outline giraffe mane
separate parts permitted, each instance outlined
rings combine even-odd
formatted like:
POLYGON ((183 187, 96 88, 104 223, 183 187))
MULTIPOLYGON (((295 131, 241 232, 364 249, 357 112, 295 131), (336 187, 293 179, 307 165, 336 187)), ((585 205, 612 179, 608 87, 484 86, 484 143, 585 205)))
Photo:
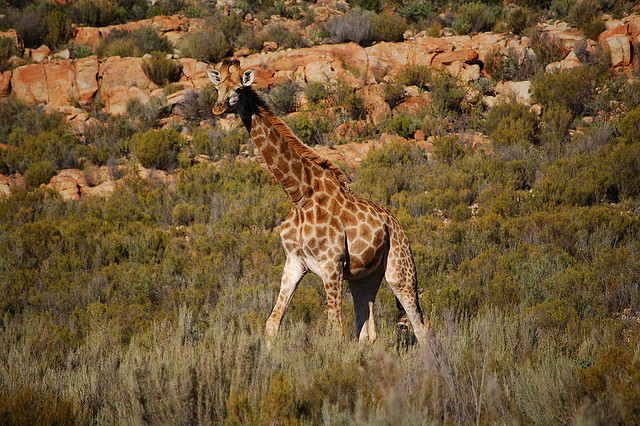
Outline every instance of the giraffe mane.
POLYGON ((348 189, 348 179, 341 169, 336 166, 329 160, 320 156, 312 149, 306 145, 295 136, 291 130, 282 120, 275 116, 271 110, 261 98, 256 94, 262 103, 260 106, 261 113, 264 114, 278 132, 285 140, 298 154, 325 169, 332 172, 342 186, 348 189))

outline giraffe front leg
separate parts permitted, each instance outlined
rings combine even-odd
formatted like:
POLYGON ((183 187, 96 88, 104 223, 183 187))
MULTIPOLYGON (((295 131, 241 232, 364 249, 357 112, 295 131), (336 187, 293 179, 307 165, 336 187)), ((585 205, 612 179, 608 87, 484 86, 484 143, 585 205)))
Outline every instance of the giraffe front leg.
POLYGON ((266 323, 265 329, 266 347, 270 349, 273 340, 279 329, 283 316, 287 309, 292 299, 294 293, 298 285, 306 272, 305 268, 300 259, 293 255, 289 255, 286 260, 282 276, 280 290, 278 298, 270 316, 266 323))

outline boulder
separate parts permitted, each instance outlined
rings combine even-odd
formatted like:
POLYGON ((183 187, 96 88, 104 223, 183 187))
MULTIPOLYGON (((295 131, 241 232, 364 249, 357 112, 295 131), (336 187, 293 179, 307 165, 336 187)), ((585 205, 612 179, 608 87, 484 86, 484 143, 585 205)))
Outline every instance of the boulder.
POLYGON ((574 68, 581 66, 583 64, 579 60, 570 58, 565 58, 564 60, 557 62, 553 62, 548 64, 545 68, 545 72, 552 72, 568 70, 574 68))
POLYGON ((625 25, 620 25, 606 30, 601 33, 598 37, 598 41, 603 48, 606 48, 606 41, 609 37, 620 35, 625 36, 629 35, 629 24, 623 24, 625 25))
POLYGON ((116 183, 112 181, 107 181, 93 187, 86 186, 88 187, 83 187, 81 193, 84 198, 101 197, 105 197, 109 196, 114 192, 116 187, 116 183))
POLYGON ((97 56, 90 56, 76 60, 75 65, 75 79, 76 83, 77 97, 80 102, 85 102, 90 100, 99 89, 98 82, 99 64, 97 56))
POLYGON ((45 103, 49 101, 48 96, 46 77, 44 68, 44 64, 35 64, 19 67, 14 69, 11 76, 11 82, 12 94, 18 99, 29 104, 41 102, 45 103))
POLYGON ((428 98, 421 96, 416 97, 411 97, 407 98, 401 103, 394 108, 393 113, 394 115, 401 114, 407 114, 412 115, 418 117, 423 117, 426 109, 430 103, 428 98))
POLYGON ((367 81, 371 83, 376 81, 384 76, 389 74, 396 75, 401 72, 404 66, 407 65, 410 51, 409 44, 401 43, 394 43, 382 42, 366 48, 365 51, 369 60, 367 72, 367 81))
POLYGON ((76 34, 73 40, 74 44, 79 45, 84 45, 89 46, 94 50, 103 37, 99 28, 91 27, 78 27, 76 30, 76 34))
POLYGON ((547 34, 552 37, 562 41, 565 46, 572 47, 575 43, 586 39, 586 38, 580 29, 570 27, 567 23, 559 21, 551 24, 539 24, 536 28, 540 31, 547 34))
POLYGON ((155 89, 157 86, 150 81, 141 68, 142 58, 122 58, 115 56, 108 58, 101 63, 99 69, 99 75, 101 78, 101 85, 100 90, 102 95, 106 96, 107 98, 116 92, 122 92, 123 89, 134 87, 141 90, 148 89, 155 89))
POLYGON ((480 66, 477 64, 467 64, 463 62, 458 61, 454 61, 453 63, 446 67, 449 73, 455 76, 464 82, 468 82, 477 80, 481 74, 480 66))
POLYGON ((79 200, 82 186, 86 186, 86 181, 83 176, 81 171, 73 169, 66 169, 61 171, 53 177, 52 177, 47 187, 61 194, 62 199, 66 201, 79 200))
POLYGON ((151 101, 151 99, 147 91, 146 91, 134 86, 130 87, 124 87, 120 86, 117 90, 111 92, 105 103, 105 107, 106 111, 113 115, 121 115, 127 113, 127 106, 131 100, 137 100, 144 105, 148 105, 151 101))
POLYGON ((11 90, 11 82, 12 72, 13 71, 10 70, 0 73, 0 97, 4 97, 8 96, 11 90))
POLYGON ((475 64, 478 59, 478 54, 476 50, 470 49, 466 49, 462 50, 454 51, 449 52, 441 53, 437 55, 433 58, 432 65, 436 67, 444 65, 450 65, 454 62, 459 62, 469 64, 475 64))
POLYGON ((77 97, 77 91, 75 75, 75 68, 70 61, 58 61, 44 64, 44 69, 46 81, 46 89, 48 93, 48 105, 56 107, 69 104, 70 99, 77 97))
MULTIPOLYGON (((503 101, 513 99, 518 103, 529 104, 532 102, 531 94, 532 90, 532 83, 529 81, 523 81, 517 82, 508 81, 504 82, 499 82, 496 86, 494 90, 496 94, 496 98, 502 99, 503 101)), ((492 102, 494 100, 489 100, 488 104, 492 102)))
POLYGON ((603 47, 610 52, 611 60, 611 67, 624 66, 628 66, 631 62, 631 44, 628 36, 620 34, 616 34, 606 38, 603 47))

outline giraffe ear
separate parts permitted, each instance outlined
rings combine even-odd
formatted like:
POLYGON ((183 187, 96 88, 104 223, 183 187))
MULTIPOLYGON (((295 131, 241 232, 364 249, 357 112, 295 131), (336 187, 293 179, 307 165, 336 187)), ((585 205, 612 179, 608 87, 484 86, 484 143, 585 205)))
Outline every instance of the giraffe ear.
POLYGON ((243 73, 242 80, 243 86, 247 87, 251 85, 253 83, 254 79, 254 71, 252 70, 247 70, 243 73))
POLYGON ((207 70, 207 74, 208 76, 215 86, 217 86, 221 81, 221 76, 218 70, 207 70))

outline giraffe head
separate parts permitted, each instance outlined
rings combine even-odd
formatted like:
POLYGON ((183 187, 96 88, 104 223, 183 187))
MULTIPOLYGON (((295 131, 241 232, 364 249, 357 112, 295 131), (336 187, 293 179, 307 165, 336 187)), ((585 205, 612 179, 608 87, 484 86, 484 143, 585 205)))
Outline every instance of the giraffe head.
POLYGON ((235 60, 224 60, 221 65, 220 70, 208 70, 207 73, 210 79, 216 87, 218 92, 218 97, 212 112, 216 115, 221 115, 227 112, 236 112, 241 106, 243 92, 254 82, 254 74, 253 70, 246 70, 243 72, 240 67, 239 61, 235 60))

